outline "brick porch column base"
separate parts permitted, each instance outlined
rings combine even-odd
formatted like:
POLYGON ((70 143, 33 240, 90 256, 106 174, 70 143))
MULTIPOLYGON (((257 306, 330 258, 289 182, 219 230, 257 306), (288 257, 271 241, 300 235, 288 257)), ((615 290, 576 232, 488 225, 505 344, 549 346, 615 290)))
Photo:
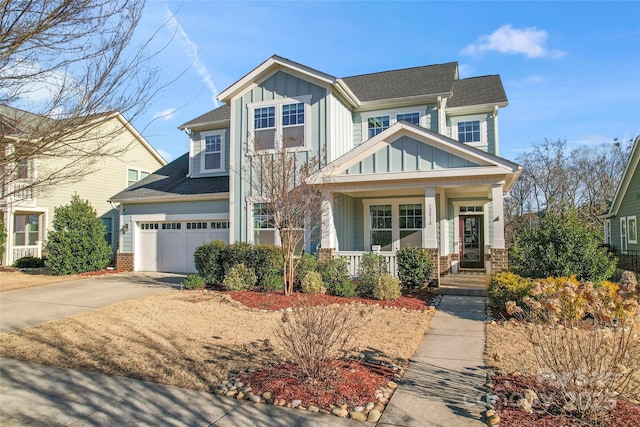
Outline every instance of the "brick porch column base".
POLYGON ((323 259, 330 258, 333 256, 333 252, 335 252, 335 248, 319 248, 318 253, 318 259, 322 260, 323 259))
POLYGON ((433 270, 431 274, 430 281, 436 281, 439 286, 440 280, 440 273, 441 269, 440 262, 439 248, 425 248, 429 256, 433 266, 433 270))
POLYGON ((495 273, 503 271, 508 269, 508 249, 491 248, 491 273, 495 273))
POLYGON ((134 271, 134 253, 122 253, 118 252, 116 255, 116 269, 122 271, 134 271))

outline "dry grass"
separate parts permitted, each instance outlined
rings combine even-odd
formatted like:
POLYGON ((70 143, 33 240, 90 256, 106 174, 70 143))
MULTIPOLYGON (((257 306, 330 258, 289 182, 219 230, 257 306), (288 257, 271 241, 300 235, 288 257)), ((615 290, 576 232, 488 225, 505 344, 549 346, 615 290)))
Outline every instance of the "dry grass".
MULTIPOLYGON (((201 291, 184 291, 169 293, 127 302, 63 320, 0 336, 0 355, 25 360, 71 368, 81 368, 198 390, 207 390, 238 372, 277 361, 272 329, 281 317, 281 313, 256 311, 223 301, 218 294, 201 291)), ((379 359, 406 364, 417 348, 427 330, 433 311, 417 312, 369 307, 361 307, 364 332, 358 335, 357 344, 359 350, 379 359)))
MULTIPOLYGON (((486 366, 498 368, 506 374, 519 373, 525 375, 536 375, 538 371, 539 367, 536 361, 531 342, 526 338, 525 326, 514 321, 491 324, 487 325, 487 335, 485 359, 486 366)), ((629 389, 633 390, 629 398, 634 401, 640 402, 640 372, 634 373, 634 381, 629 389)), ((640 336, 640 321, 635 321, 633 332, 636 336, 640 336)))
POLYGON ((51 275, 45 270, 38 269, 26 272, 6 268, 2 268, 0 271, 0 292, 26 288, 54 283, 80 279, 81 275, 57 276, 51 275))

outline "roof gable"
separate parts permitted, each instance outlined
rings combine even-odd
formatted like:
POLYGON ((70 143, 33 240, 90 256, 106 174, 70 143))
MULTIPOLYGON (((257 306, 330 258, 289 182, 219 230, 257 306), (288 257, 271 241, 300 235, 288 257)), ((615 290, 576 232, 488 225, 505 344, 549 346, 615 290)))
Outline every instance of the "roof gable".
POLYGON ((626 195, 631 183, 633 176, 637 173, 640 162, 640 136, 637 136, 634 143, 630 158, 616 192, 608 214, 607 216, 613 216, 617 214, 622 202, 626 195))
POLYGON ((465 106, 491 104, 501 104, 506 105, 508 101, 499 75, 491 75, 457 80, 453 82, 453 95, 447 102, 447 107, 449 108, 465 106))

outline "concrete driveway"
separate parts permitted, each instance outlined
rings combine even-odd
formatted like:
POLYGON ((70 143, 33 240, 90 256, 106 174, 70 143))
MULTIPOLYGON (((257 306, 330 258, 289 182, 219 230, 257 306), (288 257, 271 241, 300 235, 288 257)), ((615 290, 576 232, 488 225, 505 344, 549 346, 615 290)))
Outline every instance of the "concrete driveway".
POLYGON ((129 300, 163 293, 174 289, 178 289, 185 276, 177 274, 165 273, 121 273, 116 274, 70 281, 4 292, 0 292, 0 334, 6 333, 69 317, 75 315, 129 300))

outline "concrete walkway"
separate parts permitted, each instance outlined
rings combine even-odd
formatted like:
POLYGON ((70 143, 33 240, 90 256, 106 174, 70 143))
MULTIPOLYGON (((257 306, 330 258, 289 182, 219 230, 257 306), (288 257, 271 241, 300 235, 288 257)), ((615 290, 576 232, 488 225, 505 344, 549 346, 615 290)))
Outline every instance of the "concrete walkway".
POLYGON ((463 426, 483 426, 482 418, 484 389, 486 375, 483 360, 485 341, 485 297, 444 295, 432 320, 428 332, 412 360, 403 378, 383 414, 378 426, 440 426, 444 427, 463 426))
MULTIPOLYGON (((371 425, 347 419, 237 400, 203 392, 199 392, 87 371, 67 369, 4 358, 0 358, 0 426, 72 425, 77 426, 119 425, 220 426, 358 426, 371 425)), ((482 426, 481 415, 483 404, 485 372, 483 362, 485 335, 485 298, 447 295, 442 298, 428 331, 377 426, 448 426, 482 426)), ((2 305, 3 324, 5 317, 3 300, 2 305)), ((93 309, 84 305, 84 312, 93 309)))
POLYGON ((0 292, 0 334, 6 333, 69 317, 75 315, 129 300, 157 294, 179 288, 179 284, 184 280, 184 275, 165 273, 120 273, 115 274, 76 280, 3 292, 0 292))

